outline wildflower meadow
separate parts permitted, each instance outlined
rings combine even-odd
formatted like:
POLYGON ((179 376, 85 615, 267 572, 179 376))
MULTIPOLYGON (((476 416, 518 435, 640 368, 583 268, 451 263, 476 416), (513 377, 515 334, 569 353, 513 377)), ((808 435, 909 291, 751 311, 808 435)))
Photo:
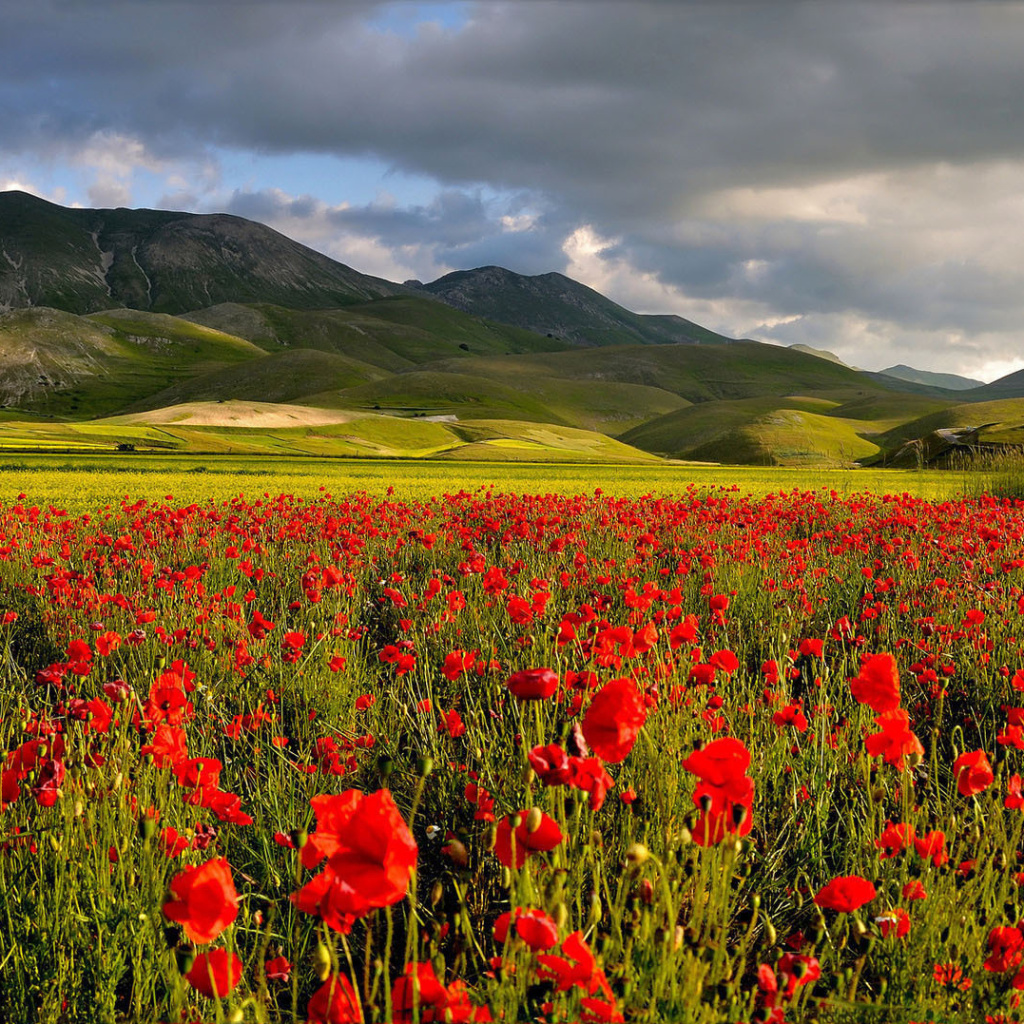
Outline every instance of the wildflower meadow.
POLYGON ((758 496, 692 486, 673 497, 506 493, 487 488, 414 500, 366 493, 196 501, 127 499, 82 513, 21 498, 0 506, 0 1021, 619 1022, 1011 1022, 1024 1018, 1024 845, 1024 502, 986 497, 943 500, 795 489, 758 496))

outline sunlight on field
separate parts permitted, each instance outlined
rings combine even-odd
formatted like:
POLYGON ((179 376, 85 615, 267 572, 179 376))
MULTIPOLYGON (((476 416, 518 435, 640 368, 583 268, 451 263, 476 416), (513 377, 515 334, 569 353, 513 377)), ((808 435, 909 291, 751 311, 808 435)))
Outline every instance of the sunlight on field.
POLYGON ((756 496, 782 491, 827 489, 845 495, 861 492, 903 493, 940 501, 963 492, 968 481, 964 474, 938 471, 878 470, 820 470, 682 465, 630 466, 514 464, 407 460, 323 460, 296 458, 136 455, 56 456, 18 454, 0 461, 0 503, 9 503, 22 494, 34 504, 55 503, 77 512, 118 500, 126 494, 154 499, 171 495, 183 504, 236 497, 287 493, 311 499, 326 491, 336 495, 360 491, 384 496, 391 487, 396 496, 412 500, 446 492, 486 490, 509 493, 591 493, 596 489, 626 497, 679 494, 689 487, 733 489, 756 496))

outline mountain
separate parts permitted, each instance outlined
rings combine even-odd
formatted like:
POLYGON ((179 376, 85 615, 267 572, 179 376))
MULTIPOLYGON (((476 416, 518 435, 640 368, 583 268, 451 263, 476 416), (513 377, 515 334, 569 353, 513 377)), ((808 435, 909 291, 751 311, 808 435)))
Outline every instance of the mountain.
POLYGON ((675 315, 644 315, 633 313, 592 289, 558 273, 524 276, 500 267, 488 266, 449 274, 421 287, 423 291, 464 312, 566 341, 578 346, 650 344, 689 344, 724 343, 732 340, 675 315))
POLYGON ((803 344, 798 343, 787 346, 792 350, 815 356, 844 366, 848 365, 831 351, 816 348, 803 344))
POLYGON ((972 402, 985 402, 994 400, 1024 397, 1024 369, 1009 374, 994 381, 964 392, 957 397, 972 402))
POLYGON ((878 371, 886 376, 909 382, 939 387, 953 391, 962 391, 984 386, 984 382, 954 374, 932 372, 918 369, 902 364, 897 365, 878 371))
POLYGON ((336 307, 393 295, 409 294, 411 289, 360 273, 255 222, 229 215, 206 215, 150 210, 101 210, 65 208, 16 190, 0 192, 0 309, 45 305, 74 313, 88 313, 119 306, 176 314, 225 302, 268 302, 301 309, 336 307))

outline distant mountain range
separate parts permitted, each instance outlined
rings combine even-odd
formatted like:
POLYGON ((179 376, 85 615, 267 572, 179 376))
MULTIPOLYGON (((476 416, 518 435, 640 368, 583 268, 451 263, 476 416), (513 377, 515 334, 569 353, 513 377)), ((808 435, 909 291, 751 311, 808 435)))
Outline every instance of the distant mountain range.
POLYGON ((983 427, 978 437, 1002 442, 1024 440, 1024 372, 988 384, 899 365, 871 374, 848 367, 829 351, 732 340, 680 317, 639 315, 559 273, 527 277, 497 266, 454 272, 428 284, 392 282, 362 274, 259 224, 238 217, 141 210, 69 210, 21 192, 1 192, 0 214, 0 439, 31 437, 44 446, 90 444, 220 451, 286 451, 310 454, 428 454, 437 457, 651 460, 652 456, 766 464, 849 464, 886 458, 923 433, 983 427), (299 433, 254 424, 306 423, 299 433), (239 438, 245 415, 254 432, 239 438))

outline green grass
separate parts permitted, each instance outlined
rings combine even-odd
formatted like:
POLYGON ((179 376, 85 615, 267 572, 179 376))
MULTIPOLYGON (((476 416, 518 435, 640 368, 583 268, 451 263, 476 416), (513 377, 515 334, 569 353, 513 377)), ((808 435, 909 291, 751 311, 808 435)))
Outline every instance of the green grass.
POLYGON ((980 440, 1016 444, 1024 443, 1024 399, 1014 398, 954 405, 903 423, 889 430, 880 440, 890 449, 894 449, 906 441, 924 436, 938 429, 989 425, 980 435, 980 440))
MULTIPOLYGON (((314 394, 303 398, 305 403, 340 408, 380 409, 401 414, 456 415, 460 421, 499 418, 553 423, 617 435, 641 422, 687 404, 684 399, 658 388, 615 382, 554 379, 533 372, 507 373, 501 378, 467 372, 419 370, 407 372, 339 392, 314 394)), ((466 366, 466 371, 475 370, 475 362, 466 366)))

